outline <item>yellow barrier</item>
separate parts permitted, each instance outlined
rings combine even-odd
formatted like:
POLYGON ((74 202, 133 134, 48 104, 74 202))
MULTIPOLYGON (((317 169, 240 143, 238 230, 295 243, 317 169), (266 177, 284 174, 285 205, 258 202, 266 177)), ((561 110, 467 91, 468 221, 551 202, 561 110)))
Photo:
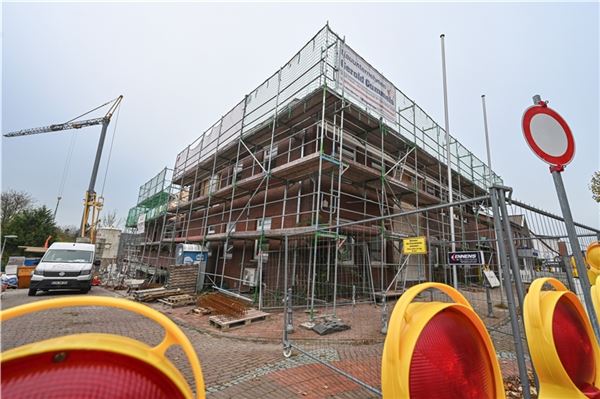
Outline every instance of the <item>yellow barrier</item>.
POLYGON ((585 260, 587 264, 588 270, 588 277, 591 285, 594 285, 600 275, 600 242, 593 242, 587 247, 586 251, 585 260))
POLYGON ((205 387, 200 362, 192 345, 184 333, 166 316, 144 305, 129 300, 116 298, 93 296, 71 296, 30 303, 5 310, 0 313, 1 322, 36 312, 52 309, 80 306, 99 306, 117 308, 139 314, 159 324, 165 331, 165 336, 159 344, 153 347, 135 340, 117 335, 93 333, 69 335, 37 342, 12 349, 2 353, 0 357, 3 368, 3 380, 6 373, 5 366, 8 362, 50 353, 58 354, 81 350, 95 350, 131 358, 159 370, 173 383, 185 398, 192 398, 193 394, 184 377, 165 356, 166 351, 173 345, 179 345, 185 354, 192 369, 197 394, 195 398, 205 398, 205 387))
POLYGON ((488 398, 500 399, 505 397, 502 376, 491 339, 483 323, 468 302, 458 291, 447 285, 436 283, 424 283, 411 288, 404 293, 396 304, 391 316, 382 358, 382 392, 384 398, 401 398, 422 399, 443 396, 448 397, 481 399, 488 398), (428 289, 435 289, 448 295, 454 302, 412 302, 418 295, 428 289))
MULTIPOLYGON (((599 275, 595 281, 595 284, 591 286, 591 294, 593 306, 598 320, 600 320, 600 277, 599 275)), ((591 280, 590 283, 592 283, 591 280)))
POLYGON ((539 398, 574 398, 586 398, 600 395, 600 351, 588 318, 578 298, 559 281, 553 278, 539 278, 532 283, 524 302, 524 320, 529 349, 539 381, 539 398), (542 290, 546 283, 554 287, 554 291, 542 290))

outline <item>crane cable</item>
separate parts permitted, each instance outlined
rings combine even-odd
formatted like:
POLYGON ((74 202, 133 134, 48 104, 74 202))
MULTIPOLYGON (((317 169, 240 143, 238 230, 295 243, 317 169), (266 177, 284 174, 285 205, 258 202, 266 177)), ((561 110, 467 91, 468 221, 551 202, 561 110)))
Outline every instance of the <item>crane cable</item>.
POLYGON ((101 194, 99 195, 103 196, 108 172, 111 159, 112 151, 116 133, 119 117, 121 106, 119 106, 116 113, 115 118, 115 122, 108 155, 105 172, 102 185, 101 194))
POLYGON ((69 171, 72 158, 74 151, 75 144, 76 140, 76 131, 73 131, 72 134, 71 139, 68 150, 62 175, 59 186, 58 195, 59 198, 62 198, 63 193, 69 171))
POLYGON ((74 121, 95 111, 110 104, 111 103, 115 102, 118 98, 119 97, 116 98, 111 100, 101 105, 96 107, 91 110, 84 113, 64 123, 69 123, 74 121))
MULTIPOLYGON (((73 131, 72 134, 71 139, 67 153, 64 166, 63 171, 59 185, 57 199, 57 205, 55 211, 55 217, 57 212, 59 203, 62 198, 67 179, 69 173, 75 145, 77 136, 76 135, 76 131, 73 131)), ((64 123, 69 123, 81 118, 97 110, 106 106, 115 101, 119 97, 113 99, 82 114, 71 119, 64 123)), ((113 132, 113 141, 114 139, 114 130, 113 132)), ((112 142, 111 144, 111 150, 112 148, 112 142)), ((106 174, 105 177, 106 180, 106 174)))

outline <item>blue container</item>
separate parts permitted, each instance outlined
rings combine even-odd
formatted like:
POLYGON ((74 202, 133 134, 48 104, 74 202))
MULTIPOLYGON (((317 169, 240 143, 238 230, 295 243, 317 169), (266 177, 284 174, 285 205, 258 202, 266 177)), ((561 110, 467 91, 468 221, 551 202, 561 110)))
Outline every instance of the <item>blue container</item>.
POLYGON ((40 262, 41 258, 25 258, 24 265, 25 266, 37 266, 40 262))

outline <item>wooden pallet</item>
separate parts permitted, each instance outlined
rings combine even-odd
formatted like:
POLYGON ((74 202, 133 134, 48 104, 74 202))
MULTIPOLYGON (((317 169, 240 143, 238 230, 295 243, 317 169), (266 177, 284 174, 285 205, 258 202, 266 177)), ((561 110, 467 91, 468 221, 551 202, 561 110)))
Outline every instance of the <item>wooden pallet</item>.
POLYGON ((142 290, 137 290, 130 292, 135 300, 143 302, 148 302, 167 297, 175 295, 180 294, 180 289, 166 289, 163 287, 159 287, 161 288, 157 288, 142 290))
POLYGON ((266 320, 271 314, 263 312, 255 309, 251 309, 247 311, 245 316, 238 318, 233 318, 221 315, 213 316, 209 316, 209 322, 216 327, 224 331, 234 328, 240 327, 259 321, 266 320))
POLYGON ((196 300, 195 297, 187 294, 177 295, 167 297, 162 299, 158 299, 158 301, 173 308, 194 304, 196 300))

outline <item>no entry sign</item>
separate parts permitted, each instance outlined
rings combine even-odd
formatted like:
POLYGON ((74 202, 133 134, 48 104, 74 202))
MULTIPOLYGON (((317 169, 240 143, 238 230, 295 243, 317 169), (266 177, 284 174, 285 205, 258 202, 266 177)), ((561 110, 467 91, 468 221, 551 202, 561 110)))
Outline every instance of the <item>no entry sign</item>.
POLYGON ((575 151, 575 145, 572 133, 566 121, 555 111, 547 106, 545 102, 541 101, 539 103, 527 109, 523 115, 522 126, 524 136, 529 146, 538 157, 550 165, 561 167, 567 165, 573 158, 575 151))

